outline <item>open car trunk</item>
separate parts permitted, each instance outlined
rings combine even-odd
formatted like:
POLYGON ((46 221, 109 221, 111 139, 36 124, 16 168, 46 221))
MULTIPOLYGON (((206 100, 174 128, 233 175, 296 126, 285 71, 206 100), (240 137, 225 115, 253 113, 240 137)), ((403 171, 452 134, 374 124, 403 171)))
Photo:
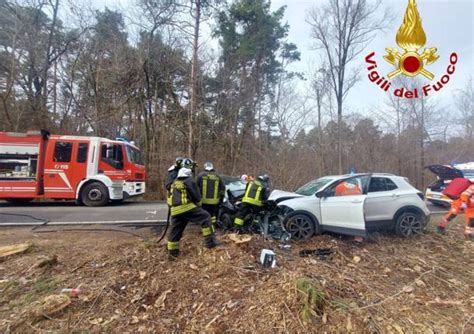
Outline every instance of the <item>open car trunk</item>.
POLYGON ((452 180, 456 178, 462 178, 464 177, 463 172, 451 166, 443 165, 431 165, 429 166, 424 167, 429 170, 434 174, 438 176, 440 180, 452 180))

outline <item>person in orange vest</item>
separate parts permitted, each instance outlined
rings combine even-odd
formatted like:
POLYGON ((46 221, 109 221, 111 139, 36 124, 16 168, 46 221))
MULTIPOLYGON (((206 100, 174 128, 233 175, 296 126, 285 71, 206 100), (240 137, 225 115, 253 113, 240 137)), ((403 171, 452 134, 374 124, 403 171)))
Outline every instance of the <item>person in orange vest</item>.
POLYGON ((337 185, 335 189, 335 196, 344 196, 357 195, 361 195, 362 193, 361 189, 360 188, 357 184, 351 183, 352 180, 348 181, 344 181, 337 185))
POLYGON ((444 235, 448 223, 456 217, 460 213, 464 210, 465 218, 465 228, 464 233, 467 238, 472 238, 474 235, 474 183, 467 188, 467 189, 463 191, 458 200, 453 200, 449 213, 444 216, 442 222, 438 226, 438 232, 444 235))

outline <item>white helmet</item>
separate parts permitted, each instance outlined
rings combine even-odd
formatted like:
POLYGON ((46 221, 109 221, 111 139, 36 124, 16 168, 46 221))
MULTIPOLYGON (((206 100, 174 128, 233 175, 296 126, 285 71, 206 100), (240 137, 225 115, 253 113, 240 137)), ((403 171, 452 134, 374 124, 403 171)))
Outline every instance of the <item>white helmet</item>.
POLYGON ((249 175, 244 174, 241 176, 241 180, 244 182, 247 182, 248 176, 249 175))
POLYGON ((204 170, 207 171, 214 171, 214 167, 212 163, 213 162, 208 161, 204 163, 204 170))
POLYGON ((178 178, 184 178, 192 176, 192 170, 188 168, 181 168, 178 173, 178 178))

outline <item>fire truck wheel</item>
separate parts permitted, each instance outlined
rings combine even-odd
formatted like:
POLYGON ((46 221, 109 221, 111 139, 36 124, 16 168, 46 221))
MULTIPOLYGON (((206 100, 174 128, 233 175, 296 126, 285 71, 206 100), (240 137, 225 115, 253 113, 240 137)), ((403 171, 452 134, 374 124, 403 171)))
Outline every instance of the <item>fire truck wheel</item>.
POLYGON ((97 182, 92 183, 88 184, 82 189, 81 194, 81 199, 83 203, 87 206, 102 206, 106 205, 109 201, 109 196, 107 188, 101 183, 97 182))

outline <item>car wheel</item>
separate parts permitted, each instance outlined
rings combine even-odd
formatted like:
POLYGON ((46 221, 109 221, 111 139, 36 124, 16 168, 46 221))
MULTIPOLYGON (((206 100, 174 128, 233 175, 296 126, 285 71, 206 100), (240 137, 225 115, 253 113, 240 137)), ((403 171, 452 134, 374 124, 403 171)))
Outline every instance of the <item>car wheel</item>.
POLYGON ((107 188, 102 183, 96 182, 88 184, 82 189, 81 194, 81 199, 83 203, 87 206, 92 207, 103 206, 107 204, 109 200, 109 196, 107 188))
POLYGON ((421 234, 423 231, 424 225, 424 221, 420 214, 412 212, 404 212, 397 217, 395 224, 395 231, 397 235, 405 238, 415 236, 421 234))
POLYGON ((231 215, 227 213, 223 213, 220 217, 219 221, 217 222, 217 226, 223 230, 224 231, 231 230, 233 226, 233 221, 231 215))
MULTIPOLYGON (((291 234, 291 239, 296 240, 306 240, 315 234, 316 230, 316 225, 312 218, 306 214, 300 213, 295 213, 289 215, 285 220, 284 224, 286 231, 291 234)), ((317 232, 319 233, 319 228, 317 232)))

